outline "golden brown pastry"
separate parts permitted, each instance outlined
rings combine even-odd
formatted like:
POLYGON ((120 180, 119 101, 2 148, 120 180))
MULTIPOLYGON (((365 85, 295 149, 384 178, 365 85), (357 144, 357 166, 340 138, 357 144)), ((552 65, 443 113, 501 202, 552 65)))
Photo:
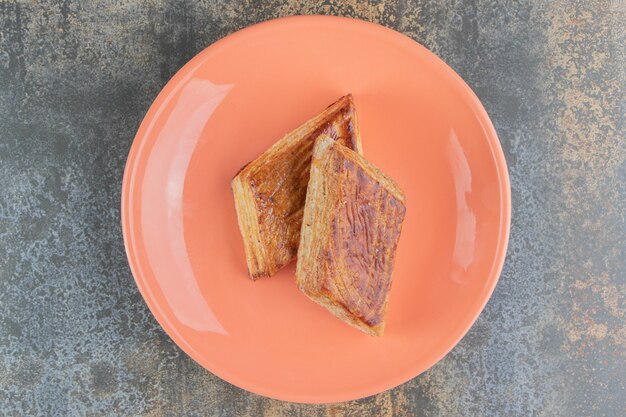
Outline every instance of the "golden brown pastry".
POLYGON ((243 239, 249 274, 252 280, 265 276, 271 276, 295 257, 300 239, 300 232, 310 168, 312 148, 316 138, 322 134, 362 154, 357 117, 351 94, 341 98, 315 117, 282 138, 256 159, 242 168, 232 181, 231 185, 234 195, 239 226, 243 239))
POLYGON ((307 296, 347 323, 373 336, 381 336, 384 331, 388 294, 391 286, 395 252, 405 213, 405 201, 403 193, 395 183, 357 153, 337 143, 328 137, 320 137, 315 145, 303 219, 296 274, 298 286, 307 296))

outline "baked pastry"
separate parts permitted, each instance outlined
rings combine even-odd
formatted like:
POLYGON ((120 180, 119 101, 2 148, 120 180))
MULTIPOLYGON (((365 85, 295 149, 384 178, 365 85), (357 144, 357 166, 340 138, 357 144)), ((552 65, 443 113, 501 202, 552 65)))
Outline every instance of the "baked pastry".
POLYGON ((233 191, 239 226, 243 239, 249 275, 253 281, 260 277, 272 275, 288 263, 296 256, 299 242, 303 211, 308 183, 312 149, 316 138, 322 134, 362 154, 357 117, 352 96, 346 95, 331 105, 322 112, 282 138, 256 159, 242 168, 233 179, 231 185, 233 191))
POLYGON ((310 298, 347 323, 373 336, 381 336, 384 331, 388 295, 391 285, 395 253, 405 213, 405 197, 397 184, 357 153, 337 143, 326 135, 317 140, 314 149, 300 241, 296 274, 298 287, 310 298))

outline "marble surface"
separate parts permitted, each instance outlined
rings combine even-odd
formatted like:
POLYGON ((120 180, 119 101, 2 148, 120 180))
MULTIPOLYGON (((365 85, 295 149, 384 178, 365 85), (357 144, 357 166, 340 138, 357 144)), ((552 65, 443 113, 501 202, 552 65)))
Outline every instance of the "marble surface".
POLYGON ((624 416, 626 372, 625 281, 626 146, 624 122, 626 7, 622 1, 383 1, 160 1, 0 1, 0 415, 277 416, 624 416), (125 159, 135 132, 152 100, 174 72, 200 50, 230 33, 254 23, 281 16, 312 13, 352 16, 390 26, 423 44, 448 62, 480 96, 496 127, 509 164, 513 204, 511 238, 505 268, 492 298, 471 331, 446 358, 422 375, 393 390, 358 401, 328 405, 299 405, 271 400, 238 389, 201 368, 178 349, 156 323, 136 289, 126 261, 120 227, 120 189, 125 159))

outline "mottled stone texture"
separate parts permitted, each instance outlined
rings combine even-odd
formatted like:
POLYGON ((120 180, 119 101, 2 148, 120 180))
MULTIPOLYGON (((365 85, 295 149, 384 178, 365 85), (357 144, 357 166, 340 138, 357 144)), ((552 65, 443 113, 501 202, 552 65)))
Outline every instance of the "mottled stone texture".
POLYGON ((210 1, 0 1, 0 415, 293 416, 624 416, 626 372, 625 281, 626 146, 624 123, 626 12, 623 1, 423 1, 418 3, 390 0, 365 2, 347 1, 210 1), (490 302, 470 332, 445 359, 421 376, 389 392, 345 404, 310 406, 269 400, 233 387, 201 368, 179 350, 156 324, 134 285, 124 253, 119 219, 120 187, 126 155, 140 121, 159 90, 189 58, 219 38, 251 24, 279 16, 313 13, 347 15, 377 22, 407 34, 440 55, 474 88, 492 117, 506 153, 511 177, 513 212, 510 247, 503 274, 490 302))

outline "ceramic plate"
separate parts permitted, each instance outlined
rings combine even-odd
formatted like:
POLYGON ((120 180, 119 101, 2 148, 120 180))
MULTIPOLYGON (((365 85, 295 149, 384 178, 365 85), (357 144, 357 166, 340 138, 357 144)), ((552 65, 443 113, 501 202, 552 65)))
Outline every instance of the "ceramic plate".
POLYGON ((247 28, 213 44, 187 63, 161 91, 141 124, 129 154, 123 182, 122 219, 125 244, 132 272, 144 299, 164 330, 186 353, 211 372, 244 389, 277 399, 312 403, 345 401, 381 392, 409 380, 435 364, 463 337, 484 307, 495 286, 504 261, 510 223, 510 189, 505 161, 496 133, 482 105, 467 85, 439 58, 409 38, 378 25, 345 18, 310 16, 275 20, 247 28), (229 182, 239 169, 288 132, 346 93, 353 93, 360 122, 364 155, 399 183, 406 193, 407 213, 397 251, 385 335, 373 338, 345 324, 297 291, 292 264, 273 277, 251 282, 248 275, 229 182))

